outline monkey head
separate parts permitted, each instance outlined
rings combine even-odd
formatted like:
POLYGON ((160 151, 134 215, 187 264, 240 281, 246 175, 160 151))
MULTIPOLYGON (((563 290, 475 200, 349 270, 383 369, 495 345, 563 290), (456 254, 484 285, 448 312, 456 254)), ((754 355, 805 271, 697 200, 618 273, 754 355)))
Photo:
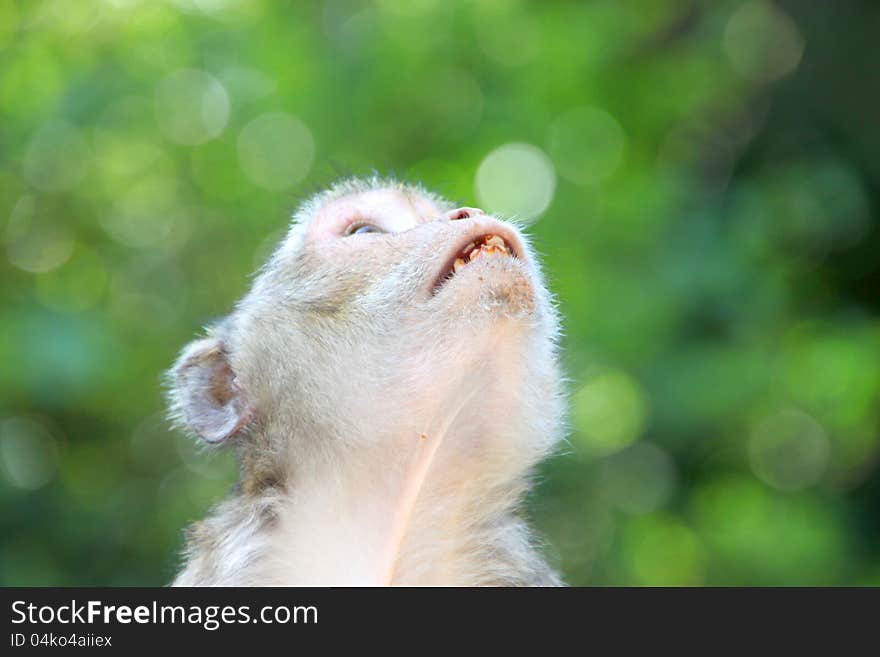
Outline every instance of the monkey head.
POLYGON ((250 479, 284 481, 292 465, 311 458, 391 459, 401 440, 450 431, 462 436, 457 452, 532 463, 541 457, 555 440, 560 412, 555 352, 557 318, 532 251, 518 228, 473 208, 457 207, 423 189, 394 181, 354 179, 339 184, 302 205, 282 243, 259 272, 252 287, 230 315, 209 330, 208 336, 187 346, 170 373, 172 410, 177 419, 207 443, 237 443, 250 479))

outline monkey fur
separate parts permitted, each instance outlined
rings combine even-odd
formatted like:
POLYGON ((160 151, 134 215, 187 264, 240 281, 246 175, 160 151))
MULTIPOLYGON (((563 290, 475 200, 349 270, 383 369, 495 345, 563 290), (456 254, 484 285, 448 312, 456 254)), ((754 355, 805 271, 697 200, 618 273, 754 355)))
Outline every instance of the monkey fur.
POLYGON ((381 178, 345 180, 301 205, 286 236, 231 314, 185 348, 168 375, 170 413, 175 422, 202 441, 234 449, 241 473, 235 490, 204 519, 187 529, 184 565, 173 584, 241 586, 270 585, 558 585, 561 580, 545 561, 534 536, 517 513, 536 464, 552 451, 562 435, 564 407, 557 357, 558 317, 532 249, 518 228, 471 208, 458 208, 419 187, 381 178))

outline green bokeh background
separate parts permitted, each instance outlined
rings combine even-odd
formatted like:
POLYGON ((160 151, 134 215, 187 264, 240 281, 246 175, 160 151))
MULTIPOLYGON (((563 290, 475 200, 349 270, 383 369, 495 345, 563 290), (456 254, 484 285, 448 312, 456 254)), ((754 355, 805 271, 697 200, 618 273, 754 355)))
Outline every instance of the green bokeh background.
POLYGON ((571 429, 568 445, 544 466, 528 511, 548 542, 548 555, 572 585, 732 585, 880 584, 880 227, 880 79, 877 66, 880 10, 875 2, 649 1, 642 2, 380 1, 279 2, 238 0, 2 1, 0 14, 0 583, 31 585, 164 585, 174 574, 183 526, 204 514, 230 487, 235 469, 228 455, 204 453, 166 427, 160 375, 201 326, 228 311, 300 199, 341 175, 377 170, 419 182, 465 204, 509 214, 533 207, 531 232, 564 316, 563 363, 570 379, 571 429))

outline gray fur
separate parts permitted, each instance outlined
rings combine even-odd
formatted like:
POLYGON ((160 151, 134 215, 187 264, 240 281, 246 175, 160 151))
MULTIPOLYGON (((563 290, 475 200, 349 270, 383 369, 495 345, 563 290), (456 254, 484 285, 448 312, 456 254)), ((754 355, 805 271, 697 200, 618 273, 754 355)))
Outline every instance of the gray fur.
POLYGON ((391 179, 347 179, 301 205, 289 232, 231 314, 184 350, 168 376, 170 413, 178 425, 209 443, 227 444, 237 451, 241 480, 235 492, 188 532, 184 564, 175 585, 420 584, 467 585, 559 585, 517 512, 535 465, 553 449, 562 434, 563 404, 556 352, 558 317, 526 238, 510 225, 482 215, 456 220, 450 203, 421 189, 391 179), (521 249, 519 258, 483 255, 434 291, 433 284, 456 245, 473 234, 502 232, 521 249), (339 236, 341 223, 353 217, 383 224, 388 233, 339 236))

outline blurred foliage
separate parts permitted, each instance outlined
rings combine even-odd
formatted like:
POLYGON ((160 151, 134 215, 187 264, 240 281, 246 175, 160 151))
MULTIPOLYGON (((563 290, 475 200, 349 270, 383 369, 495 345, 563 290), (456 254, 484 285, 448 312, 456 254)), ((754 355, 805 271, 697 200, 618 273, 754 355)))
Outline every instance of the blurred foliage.
POLYGON ((340 175, 378 170, 418 181, 464 203, 535 221, 530 228, 565 317, 564 363, 571 380, 571 436, 563 452, 546 464, 529 512, 548 540, 550 556, 571 584, 880 584, 880 227, 880 95, 876 58, 880 10, 875 2, 649 1, 636 3, 491 0, 272 2, 268 0, 6 0, 0 4, 0 580, 4 584, 164 584, 173 575, 182 529, 227 491, 235 471, 228 457, 205 454, 169 431, 163 419, 160 378, 180 347, 245 291, 249 274, 272 247, 297 201, 340 175))

